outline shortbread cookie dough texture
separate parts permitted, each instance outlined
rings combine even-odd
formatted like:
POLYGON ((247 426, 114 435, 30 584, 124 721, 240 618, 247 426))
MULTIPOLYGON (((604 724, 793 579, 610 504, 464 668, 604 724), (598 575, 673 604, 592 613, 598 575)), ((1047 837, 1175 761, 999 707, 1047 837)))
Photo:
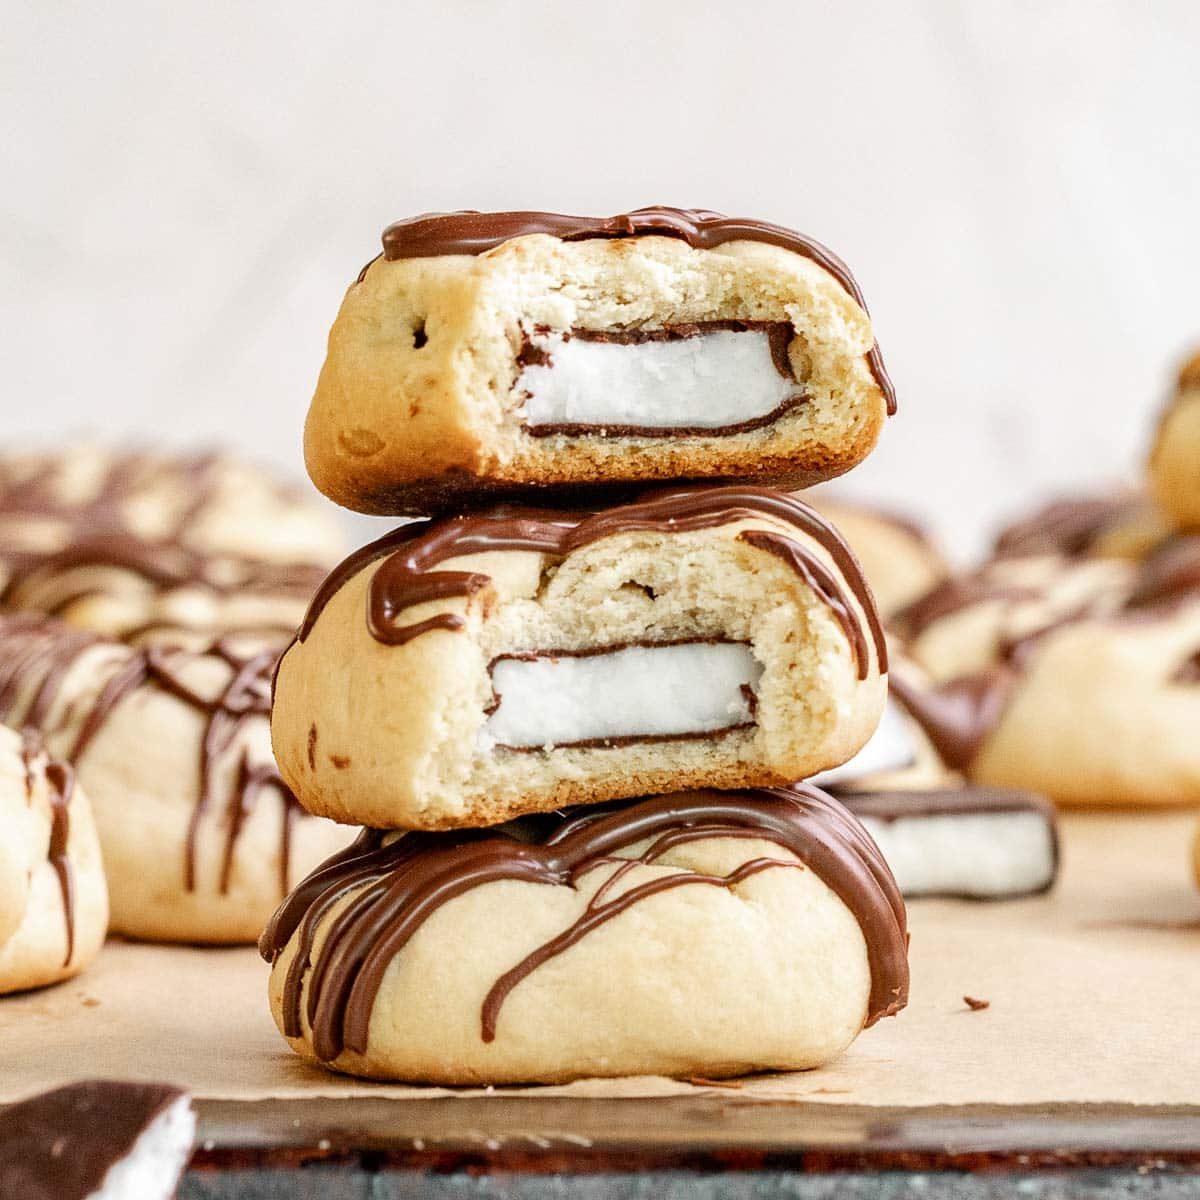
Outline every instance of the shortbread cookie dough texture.
POLYGON ((423 515, 487 495, 641 481, 752 479, 780 486, 804 486, 842 473, 861 461, 874 445, 894 397, 859 288, 844 263, 817 242, 783 227, 701 211, 651 207, 605 220, 526 212, 437 214, 399 222, 383 233, 383 251, 350 287, 335 323, 305 430, 305 456, 312 479, 332 500, 363 512, 423 515))
POLYGON ((83 443, 54 453, 0 454, 0 609, 40 612, 104 634, 138 642, 191 640, 195 645, 230 632, 250 633, 279 646, 291 634, 326 570, 342 555, 342 538, 330 511, 259 468, 220 453, 173 457, 144 451, 120 451, 83 443))
POLYGON ((273 651, 242 652, 231 638, 216 642, 202 652, 178 647, 133 647, 44 618, 22 615, 0 618, 0 722, 40 730, 50 751, 73 765, 91 801, 103 849, 114 932, 152 940, 218 943, 254 942, 276 904, 298 878, 349 841, 353 833, 302 811, 280 777, 270 754, 268 716, 273 651))
POLYGON ((348 559, 325 583, 278 671, 273 718, 273 744, 284 777, 310 812, 392 829, 491 825, 521 813, 698 786, 776 786, 843 762, 863 746, 878 723, 886 692, 886 643, 865 581, 852 553, 829 523, 797 499, 760 488, 676 488, 640 502, 587 514, 553 510, 503 510, 406 526, 348 559))
POLYGON ((903 1008, 909 992, 904 904, 879 850, 846 809, 813 787, 775 791, 683 793, 533 818, 486 833, 363 833, 356 844, 297 887, 265 931, 260 948, 272 965, 270 1001, 279 1028, 297 1052, 353 1074, 452 1084, 559 1082, 583 1076, 658 1073, 718 1077, 760 1070, 810 1068, 838 1055, 864 1027, 903 1008))
POLYGON ((0 993, 42 986, 76 975, 94 959, 104 940, 109 915, 100 848, 88 801, 68 765, 49 759, 38 737, 30 729, 21 734, 0 725, 0 865, 0 993))
POLYGON ((1156 498, 1163 509, 1180 527, 1200 530, 1200 352, 1186 362, 1179 373, 1175 395, 1161 418, 1150 457, 1149 471, 1156 498))

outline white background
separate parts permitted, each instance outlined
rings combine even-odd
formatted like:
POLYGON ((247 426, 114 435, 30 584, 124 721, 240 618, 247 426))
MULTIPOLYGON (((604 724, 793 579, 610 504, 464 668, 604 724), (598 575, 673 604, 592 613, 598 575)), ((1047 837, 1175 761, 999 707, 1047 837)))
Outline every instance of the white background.
POLYGON ((1200 5, 1191 2, 838 4, 426 0, 386 4, 3 3, 0 45, 0 249, 6 307, 0 333, 3 437, 44 438, 87 428, 181 442, 222 440, 298 468, 301 424, 336 305, 390 219, 428 209, 538 207, 601 215, 656 201, 763 217, 813 233, 847 258, 865 288, 902 405, 879 450, 845 487, 925 514, 959 547, 970 547, 990 522, 1047 491, 1135 472, 1170 370, 1200 329, 1200 5))

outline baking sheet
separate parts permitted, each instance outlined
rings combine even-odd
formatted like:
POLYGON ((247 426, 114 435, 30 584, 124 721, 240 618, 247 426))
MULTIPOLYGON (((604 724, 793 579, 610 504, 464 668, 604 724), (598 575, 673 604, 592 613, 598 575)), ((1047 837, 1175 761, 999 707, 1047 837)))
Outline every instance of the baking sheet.
MULTIPOLYGON (((1162 1104, 1200 1104, 1200 898, 1189 873, 1195 814, 1074 814, 1063 818, 1063 875, 1050 896, 1012 902, 915 901, 911 905, 913 999, 905 1012, 866 1031, 839 1061, 820 1070, 740 1080, 741 1097, 882 1106, 1111 1102, 1162 1104), (967 995, 990 1002, 977 1012, 963 1002, 967 995)), ((252 949, 189 949, 109 942, 97 963, 81 977, 51 989, 0 999, 0 1102, 85 1075, 170 1080, 205 1098, 240 1099, 366 1096, 424 1097, 487 1094, 478 1089, 456 1091, 375 1084, 338 1077, 303 1063, 287 1049, 274 1028, 265 999, 267 968, 252 949)), ((530 1089, 496 1089, 494 1093, 615 1097, 680 1094, 706 1085, 642 1077, 530 1089)))

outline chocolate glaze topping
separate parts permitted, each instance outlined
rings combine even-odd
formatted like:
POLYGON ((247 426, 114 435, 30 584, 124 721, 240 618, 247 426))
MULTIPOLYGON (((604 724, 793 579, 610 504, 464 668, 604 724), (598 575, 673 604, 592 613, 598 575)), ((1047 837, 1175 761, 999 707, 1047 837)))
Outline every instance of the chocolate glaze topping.
MULTIPOLYGON (((184 882, 189 891, 196 889, 196 841, 202 818, 215 801, 218 790, 217 764, 233 745, 246 722, 270 714, 270 679, 276 656, 272 650, 244 658, 226 639, 214 642, 203 653, 221 658, 232 671, 229 682, 215 698, 201 695, 187 683, 183 666, 197 657, 194 652, 160 647, 133 649, 34 615, 0 616, 0 722, 48 734, 64 682, 81 655, 100 646, 110 646, 119 659, 101 690, 82 714, 78 731, 65 757, 76 763, 120 704, 141 686, 164 690, 195 709, 206 721, 197 764, 201 795, 192 816, 185 845, 184 882)), ((277 793, 284 813, 280 850, 280 893, 288 891, 291 830, 300 806, 272 763, 252 764, 243 751, 228 794, 225 843, 219 889, 222 895, 228 891, 234 853, 242 825, 265 789, 277 793)), ((69 788, 63 803, 64 823, 69 788)), ((65 849, 65 823, 61 841, 65 849)))
POLYGON ((317 1057, 330 1062, 345 1050, 366 1052, 371 1012, 386 970, 424 921, 446 901, 487 883, 504 880, 573 887, 591 870, 614 867, 576 922, 516 964, 493 984, 481 1007, 481 1038, 493 1041, 505 999, 529 974, 644 898, 673 887, 694 885, 729 887, 766 869, 805 867, 814 871, 856 915, 867 944, 872 980, 865 1026, 902 1009, 908 998, 906 912, 894 880, 875 844, 842 805, 814 787, 800 783, 792 788, 739 792, 701 791, 577 809, 543 818, 523 838, 506 829, 394 835, 366 829, 353 845, 318 868, 281 905, 260 939, 260 953, 272 963, 296 935, 298 943, 284 982, 283 1017, 286 1036, 302 1037, 306 1017, 317 1057), (638 864, 653 864, 672 847, 696 840, 731 837, 760 839, 780 845, 801 861, 756 857, 725 877, 682 872, 654 878, 613 897, 612 888, 638 864), (313 954, 318 928, 335 905, 349 897, 349 902, 328 925, 320 952, 313 954), (627 859, 620 852, 644 840, 650 844, 637 858, 627 859))
MULTIPOLYGON (((664 236, 683 240, 692 248, 709 250, 732 241, 754 241, 773 245, 811 260, 828 272, 866 313, 865 297, 848 267, 831 250, 807 236, 781 226, 750 219, 727 217, 716 212, 655 206, 607 218, 593 218, 541 212, 504 212, 484 213, 473 211, 426 214, 394 223, 383 232, 383 257, 389 261, 446 255, 482 255, 515 238, 541 233, 567 242, 647 236, 664 236)), ((888 414, 896 412, 896 394, 876 342, 865 357, 886 401, 888 414)))
POLYGON ((100 1190, 110 1169, 127 1156, 146 1129, 185 1093, 166 1084, 90 1080, 59 1088, 0 1110, 0 1195, 11 1200, 86 1200, 100 1190))
POLYGON ((21 756, 25 771, 25 788, 27 799, 32 800, 37 778, 39 761, 44 763, 43 770, 51 813, 51 829, 47 857, 57 876, 61 893, 66 935, 66 950, 63 962, 64 967, 70 963, 74 949, 75 911, 73 870, 68 853, 70 826, 70 806, 74 789, 74 775, 70 767, 60 762, 45 762, 45 752, 38 732, 28 727, 21 731, 21 756))
MULTIPOLYGON (((399 645, 434 629, 453 631, 465 628, 463 616, 442 612, 419 622, 407 623, 401 619, 410 608, 431 600, 471 596, 490 585, 490 577, 479 572, 434 570, 443 561, 466 555, 500 551, 528 551, 561 557, 607 536, 632 531, 679 533, 711 528, 748 518, 767 517, 791 526, 817 541, 830 555, 866 616, 881 672, 887 669, 886 643, 869 587, 849 546, 823 517, 794 497, 764 489, 733 486, 671 489, 635 503, 593 513, 563 510, 503 508, 487 512, 402 526, 351 555, 329 575, 314 597, 296 638, 303 643, 332 596, 356 573, 382 559, 371 581, 367 617, 371 635, 384 644, 399 645)), ((866 678, 869 670, 866 637, 840 583, 816 556, 782 533, 745 530, 739 538, 781 558, 806 581, 829 606, 847 634, 857 659, 859 678, 866 678)))

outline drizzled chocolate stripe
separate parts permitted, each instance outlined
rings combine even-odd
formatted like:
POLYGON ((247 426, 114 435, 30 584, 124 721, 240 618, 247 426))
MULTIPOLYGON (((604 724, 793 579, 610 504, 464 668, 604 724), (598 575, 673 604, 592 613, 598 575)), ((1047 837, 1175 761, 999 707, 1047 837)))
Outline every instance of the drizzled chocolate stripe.
MULTIPOLYGON (((847 265, 827 247, 802 233, 774 224, 743 218, 731 218, 711 211, 652 206, 603 219, 530 211, 484 213, 473 211, 426 214, 391 224, 382 234, 383 256, 388 261, 446 255, 481 255, 514 238, 543 233, 567 242, 647 236, 664 236, 683 240, 692 248, 708 250, 733 241, 753 241, 773 245, 814 262, 830 274, 865 312, 869 312, 862 291, 847 265)), ((876 340, 865 359, 885 399, 889 416, 896 411, 896 393, 876 340)))
MULTIPOLYGON (((214 453, 176 459, 158 459, 134 452, 114 455, 94 494, 82 503, 63 499, 56 486, 60 461, 49 456, 25 476, 0 461, 0 516, 53 520, 62 526, 63 549, 49 552, 0 546, 0 607, 22 607, 21 591, 77 570, 95 568, 130 572, 158 593, 197 585, 221 595, 280 593, 297 599, 310 596, 324 574, 320 567, 309 563, 270 563, 222 553, 205 553, 188 545, 189 531, 215 496, 221 457, 214 453), (187 497, 171 527, 152 539, 141 538, 129 525, 123 507, 141 490, 165 484, 175 487, 187 497)), ((79 601, 104 592, 103 585, 82 582, 57 590, 51 602, 39 599, 38 610, 54 617, 79 601)), ((287 633, 290 628, 279 624, 270 630, 287 633)))
MULTIPOLYGON (((159 648, 133 649, 37 616, 22 615, 0 618, 0 721, 48 734, 57 731, 48 727, 68 675, 84 653, 106 645, 118 656, 101 690, 82 713, 72 710, 80 725, 66 757, 76 763, 122 702, 140 687, 151 686, 169 693, 205 717, 197 766, 201 794, 190 820, 185 846, 185 887, 196 890, 196 844, 201 821, 216 800, 216 766, 233 745, 248 720, 270 716, 270 678, 276 656, 271 650, 246 658, 225 640, 218 640, 200 652, 159 648), (208 698, 190 687, 178 668, 202 654, 219 657, 231 670, 231 680, 216 697, 208 698)), ((299 805, 272 763, 250 765, 243 753, 230 789, 219 892, 228 893, 234 851, 245 820, 265 788, 276 792, 284 809, 280 853, 280 895, 288 891, 291 836, 299 805)))
POLYGON ((1134 515, 1146 506, 1147 500, 1136 494, 1118 494, 1106 497, 1087 497, 1053 501, 1029 516, 1009 526, 997 537, 994 549, 997 557, 1014 557, 1058 553, 1072 558, 1087 554, 1099 539, 1118 522, 1134 515))
POLYGON ((841 804, 809 784, 791 788, 737 792, 700 791, 581 809, 540 819, 527 839, 504 830, 394 835, 365 829, 354 844, 310 875, 280 906, 260 940, 261 955, 272 963, 295 936, 298 940, 283 988, 283 1026, 287 1037, 302 1037, 306 1017, 318 1058, 331 1062, 344 1050, 366 1053, 372 1008, 387 967, 431 914, 452 898, 488 883, 505 880, 574 887, 585 874, 608 864, 615 867, 576 922, 515 965, 494 983, 480 1009, 481 1040, 492 1041, 505 998, 533 971, 633 905, 663 890, 692 884, 727 888, 763 870, 803 866, 814 871, 855 914, 866 942, 871 971, 871 989, 865 1026, 904 1008, 908 992, 906 913, 893 877, 872 840, 841 804), (694 841, 729 837, 759 839, 779 844, 800 861, 756 857, 722 878, 685 871, 658 878, 610 898, 615 884, 637 865, 654 864, 672 847, 694 841), (335 905, 351 899, 327 926, 320 953, 313 956, 318 929, 335 905), (644 840, 649 847, 631 860, 621 852, 644 840))
MULTIPOLYGON (((74 773, 63 762, 46 762, 43 771, 51 814, 51 829, 47 854, 47 859, 57 875, 62 900, 66 937, 66 950, 62 966, 68 966, 74 953, 75 911, 74 874, 68 851, 70 828, 70 809, 74 788, 74 773)), ((25 787, 27 798, 32 799, 37 777, 37 764, 46 754, 36 730, 27 727, 21 730, 21 755, 25 773, 25 787)))
MULTIPOLYGON (((400 620, 406 611, 426 601, 470 596, 491 584, 490 577, 480 572, 434 570, 440 563, 460 556, 500 551, 526 551, 562 557, 605 537, 633 531, 681 533, 712 528, 749 518, 767 517, 798 529, 826 549, 857 601, 870 628, 880 672, 887 670, 887 646, 870 589, 850 547, 824 518, 796 498, 765 489, 732 486, 672 489, 635 503, 595 513, 511 508, 403 526, 351 555, 329 575, 312 600, 296 639, 303 643, 332 596, 360 570, 382 559, 370 583, 367 620, 372 637, 387 645, 399 645, 433 629, 456 631, 466 625, 461 615, 443 612, 415 624, 400 620)), ((740 537, 785 560, 831 608, 846 632, 856 655, 859 677, 865 679, 869 663, 861 623, 829 569, 798 543, 781 534, 746 531, 740 537)))

